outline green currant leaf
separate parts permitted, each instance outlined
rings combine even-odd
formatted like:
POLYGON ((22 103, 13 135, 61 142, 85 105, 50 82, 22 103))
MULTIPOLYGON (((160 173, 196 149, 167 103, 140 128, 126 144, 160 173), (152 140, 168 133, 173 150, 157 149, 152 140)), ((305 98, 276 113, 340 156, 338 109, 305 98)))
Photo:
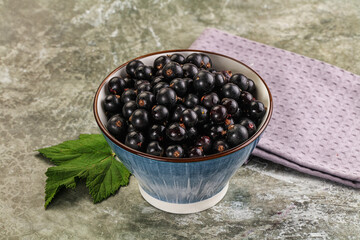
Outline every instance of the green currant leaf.
POLYGON ((130 173, 120 161, 116 160, 114 155, 103 136, 99 134, 81 134, 78 140, 67 141, 55 146, 36 150, 58 166, 48 168, 46 175, 47 177, 45 189, 45 208, 48 206, 58 191, 62 188, 75 188, 78 179, 86 179, 86 184, 93 199, 94 203, 99 202, 114 194, 122 186, 126 186, 129 182, 130 173))

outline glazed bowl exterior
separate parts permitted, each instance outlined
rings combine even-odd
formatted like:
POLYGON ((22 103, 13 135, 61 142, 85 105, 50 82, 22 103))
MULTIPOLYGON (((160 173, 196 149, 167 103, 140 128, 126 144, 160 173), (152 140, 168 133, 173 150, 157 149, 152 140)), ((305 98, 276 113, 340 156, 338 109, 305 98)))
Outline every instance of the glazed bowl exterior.
POLYGON ((241 73, 250 78, 255 82, 257 89, 257 98, 263 102, 267 109, 265 116, 258 128, 257 132, 245 142, 240 145, 221 153, 197 158, 185 158, 179 159, 153 156, 130 148, 113 137, 106 129, 106 118, 105 113, 102 107, 102 103, 107 93, 106 84, 113 76, 126 76, 125 67, 127 63, 122 64, 104 79, 96 93, 94 103, 94 113, 97 123, 110 146, 116 155, 120 160, 138 180, 140 190, 145 199, 155 206, 166 211, 178 213, 185 213, 203 210, 214 205, 214 201, 207 200, 216 196, 215 205, 225 195, 229 180, 239 168, 248 158, 258 142, 271 117, 273 105, 271 94, 266 84, 260 76, 248 66, 232 58, 219 54, 210 52, 194 50, 171 50, 162 52, 152 53, 136 58, 142 61, 147 65, 151 65, 158 56, 179 53, 185 56, 195 52, 205 53, 212 59, 213 67, 218 70, 230 70, 234 73, 241 73), (180 206, 191 206, 197 203, 201 204, 194 209, 188 211, 176 210, 177 203, 180 206), (156 206, 158 202, 160 204, 164 203, 167 207, 156 206), (150 197, 154 202, 149 201, 150 197), (203 207, 202 202, 206 203, 203 207))

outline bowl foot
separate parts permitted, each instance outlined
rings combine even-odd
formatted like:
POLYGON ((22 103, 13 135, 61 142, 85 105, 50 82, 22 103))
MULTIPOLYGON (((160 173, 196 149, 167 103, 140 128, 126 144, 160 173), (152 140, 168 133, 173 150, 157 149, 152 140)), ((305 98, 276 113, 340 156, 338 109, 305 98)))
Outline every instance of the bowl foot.
POLYGON ((199 212, 207 209, 210 208, 220 202, 225 195, 228 189, 229 183, 227 183, 223 189, 220 192, 213 196, 207 199, 198 202, 192 203, 183 204, 171 203, 163 201, 162 201, 151 196, 143 190, 143 189, 139 184, 139 189, 141 194, 146 201, 153 206, 157 208, 166 212, 177 214, 187 214, 199 212))

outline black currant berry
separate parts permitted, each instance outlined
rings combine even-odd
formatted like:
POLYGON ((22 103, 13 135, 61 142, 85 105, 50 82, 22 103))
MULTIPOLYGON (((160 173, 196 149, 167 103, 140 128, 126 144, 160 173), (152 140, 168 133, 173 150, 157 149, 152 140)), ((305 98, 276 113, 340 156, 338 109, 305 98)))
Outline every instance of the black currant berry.
POLYGON ((230 114, 235 114, 238 110, 238 106, 239 108, 237 101, 233 100, 235 99, 227 98, 223 98, 221 102, 222 105, 227 109, 227 113, 230 114))
POLYGON ((227 112, 225 107, 221 105, 217 105, 213 107, 210 112, 210 116, 211 120, 217 123, 223 123, 227 116, 227 112))
POLYGON ((166 130, 166 134, 169 139, 173 141, 178 142, 184 140, 186 136, 186 132, 185 127, 178 123, 172 123, 166 130))
POLYGON ((152 117, 155 121, 163 123, 167 121, 169 117, 169 111, 165 106, 161 105, 154 105, 152 109, 152 117))
POLYGON ((191 93, 187 95, 183 100, 184 105, 188 108, 192 108, 199 104, 199 99, 197 95, 193 94, 191 94, 191 93))
POLYGON ((158 156, 162 156, 164 151, 160 144, 156 141, 153 141, 149 143, 146 150, 147 153, 153 155, 158 156))
POLYGON ((253 80, 252 79, 248 79, 248 87, 247 91, 253 94, 254 95, 256 91, 256 86, 253 80))
POLYGON ((179 145, 172 145, 168 147, 167 148, 165 152, 165 154, 167 157, 178 158, 182 158, 184 155, 184 149, 179 145))
POLYGON ((243 118, 239 123, 241 125, 245 127, 248 131, 249 137, 256 133, 257 128, 254 122, 251 120, 247 118, 243 118))
POLYGON ((156 100, 158 104, 163 105, 169 108, 170 110, 176 104, 177 98, 176 92, 171 88, 161 88, 156 95, 156 100))
POLYGON ((220 153, 229 149, 229 145, 223 140, 218 140, 214 142, 212 148, 214 153, 220 153))
POLYGON ((149 133, 148 134, 150 139, 156 141, 162 142, 164 140, 165 136, 165 126, 161 125, 154 125, 149 129, 149 133))
POLYGON ((198 120, 198 119, 197 115, 194 110, 190 109, 187 109, 182 112, 182 116, 180 120, 183 122, 186 127, 193 127, 197 124, 198 120))
POLYGON ((127 126, 126 123, 125 119, 118 114, 116 114, 109 119, 107 123, 107 128, 110 133, 118 139, 122 138, 121 137, 126 131, 127 126))
POLYGON ((215 83, 215 87, 220 87, 221 89, 223 85, 227 83, 227 82, 224 76, 221 72, 217 72, 213 73, 214 75, 215 83))
POLYGON ((144 81, 144 82, 138 85, 137 88, 137 94, 138 94, 145 91, 149 91, 151 90, 151 86, 149 82, 148 81, 144 81))
POLYGON ((142 65, 135 70, 135 77, 140 80, 151 80, 151 77, 152 79, 154 73, 154 69, 150 66, 142 65))
POLYGON ((250 103, 250 107, 249 112, 251 118, 255 119, 259 119, 263 117, 265 115, 266 109, 264 105, 261 101, 255 100, 250 103))
POLYGON ((136 150, 141 150, 143 148, 143 144, 145 140, 144 136, 140 132, 132 131, 127 134, 125 140, 125 145, 136 150))
POLYGON ((193 85, 196 92, 200 93, 200 94, 209 92, 213 89, 215 85, 215 81, 214 77, 210 72, 203 70, 201 70, 194 78, 194 80, 193 85))
POLYGON ((186 136, 187 140, 188 140, 192 141, 196 139, 198 135, 198 132, 196 127, 189 127, 191 128, 187 128, 186 131, 187 135, 186 136))
POLYGON ((232 83, 227 83, 222 87, 221 92, 222 98, 231 98, 237 101, 239 99, 241 92, 240 88, 236 85, 232 83))
POLYGON ((212 63, 211 59, 208 55, 204 54, 201 54, 202 58, 201 66, 200 67, 207 69, 211 69, 212 67, 212 63))
POLYGON ((200 139, 199 137, 195 143, 195 146, 198 147, 203 148, 201 149, 205 152, 203 153, 207 153, 211 151, 212 142, 210 138, 211 137, 205 136, 201 136, 200 139))
POLYGON ((214 140, 214 139, 218 139, 224 137, 226 135, 226 131, 223 126, 219 125, 214 125, 210 128, 209 132, 210 130, 209 134, 210 138, 214 140))
POLYGON ((151 87, 152 87, 159 83, 160 82, 165 82, 165 80, 163 76, 156 76, 151 82, 151 87))
POLYGON ((136 109, 138 108, 136 102, 134 101, 127 101, 129 102, 125 103, 122 109, 122 113, 124 118, 126 119, 130 119, 129 118, 136 109))
POLYGON ((203 106, 199 105, 196 105, 193 109, 196 114, 198 119, 198 123, 201 124, 207 122, 209 119, 209 114, 208 109, 203 106))
POLYGON ((126 65, 126 72, 131 78, 135 78, 136 77, 135 73, 136 69, 140 66, 142 66, 145 64, 139 60, 134 60, 130 62, 126 65))
POLYGON ((129 88, 133 88, 135 83, 135 80, 131 78, 127 77, 123 78, 123 79, 125 82, 125 88, 123 89, 129 88))
POLYGON ((149 112, 144 109, 136 109, 132 114, 129 119, 130 123, 138 130, 144 130, 149 126, 150 120, 149 112))
POLYGON ((240 144, 246 140, 248 139, 249 135, 247 130, 246 127, 243 126, 239 124, 236 124, 229 127, 227 132, 226 139, 227 143, 232 147, 234 147, 240 144))
POLYGON ((188 63, 184 64, 182 68, 183 70, 183 74, 185 78, 190 78, 192 79, 198 74, 199 70, 197 66, 191 63, 188 63))
POLYGON ((121 98, 121 102, 125 104, 126 103, 130 101, 135 101, 136 99, 137 94, 136 93, 133 89, 127 89, 126 91, 122 93, 121 98))
POLYGON ((179 78, 183 77, 183 70, 180 64, 176 62, 169 62, 164 66, 162 70, 162 74, 166 80, 170 81, 175 78, 179 78))
POLYGON ((148 109, 148 110, 152 108, 155 102, 155 97, 153 93, 146 91, 144 91, 139 94, 138 94, 136 99, 136 103, 139 109, 140 108, 148 109))
POLYGON ((199 157, 204 156, 204 152, 203 152, 202 148, 197 147, 194 147, 190 148, 188 153, 189 157, 199 157))
POLYGON ((186 59, 185 58, 183 55, 175 53, 176 54, 172 54, 170 57, 171 61, 172 61, 176 62, 180 64, 184 64, 186 59))
POLYGON ((187 62, 185 63, 191 63, 198 67, 199 68, 201 68, 203 64, 203 58, 201 54, 199 53, 193 53, 187 56, 185 61, 187 62))
POLYGON ((108 112, 112 113, 121 112, 122 106, 121 98, 120 95, 115 95, 109 94, 111 95, 106 96, 105 101, 104 99, 103 106, 105 111, 108 112))
POLYGON ((160 89, 169 87, 169 84, 166 82, 160 82, 156 84, 152 89, 153 95, 154 93, 155 97, 160 89))
POLYGON ((182 112, 187 108, 184 105, 180 104, 179 104, 175 106, 171 116, 171 121, 174 122, 179 122, 181 117, 182 117, 182 112))
POLYGON ((211 109, 213 107, 218 104, 219 104, 220 100, 217 94, 213 92, 211 93, 210 93, 206 95, 204 95, 201 99, 201 104, 207 108, 211 109))
POLYGON ((242 107, 247 109, 249 108, 251 103, 253 99, 253 98, 252 94, 246 91, 242 91, 240 95, 239 101, 242 107))
POLYGON ((170 88, 174 89, 174 90, 179 97, 184 97, 186 94, 188 90, 187 87, 188 84, 186 80, 181 78, 174 78, 170 83, 170 88))
POLYGON ((242 74, 236 73, 238 74, 233 74, 230 79, 230 82, 235 84, 243 91, 247 91, 248 89, 249 84, 248 81, 247 77, 242 74))
POLYGON ((153 65, 156 70, 161 70, 165 65, 171 61, 169 57, 165 55, 161 56, 160 56, 154 60, 154 64, 153 65))
POLYGON ((108 89, 111 94, 117 95, 121 95, 125 88, 126 84, 126 83, 124 79, 119 77, 112 77, 108 83, 108 89))

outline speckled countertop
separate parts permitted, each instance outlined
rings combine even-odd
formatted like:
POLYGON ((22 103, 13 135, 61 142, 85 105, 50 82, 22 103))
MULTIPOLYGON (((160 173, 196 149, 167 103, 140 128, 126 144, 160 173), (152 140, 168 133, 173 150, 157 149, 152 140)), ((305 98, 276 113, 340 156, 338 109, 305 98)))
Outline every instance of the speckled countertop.
POLYGON ((228 193, 220 203, 211 209, 197 214, 185 215, 171 215, 155 209, 143 200, 138 190, 136 179, 132 177, 130 185, 100 204, 93 204, 85 186, 81 184, 74 190, 63 190, 51 204, 48 210, 44 211, 44 199, 45 171, 51 165, 35 153, 34 149, 57 144, 63 141, 77 138, 80 133, 99 133, 92 112, 93 95, 100 82, 110 71, 123 62, 145 53, 166 49, 187 48, 206 27, 215 27, 237 35, 331 63, 360 75, 360 4, 358 0, 300 1, 282 1, 278 0, 262 1, 201 1, 134 1, 106 0, 96 1, 0 0, 0 238, 25 239, 360 239, 360 191, 302 174, 281 166, 259 159, 252 159, 249 164, 241 168, 231 180, 228 193))

